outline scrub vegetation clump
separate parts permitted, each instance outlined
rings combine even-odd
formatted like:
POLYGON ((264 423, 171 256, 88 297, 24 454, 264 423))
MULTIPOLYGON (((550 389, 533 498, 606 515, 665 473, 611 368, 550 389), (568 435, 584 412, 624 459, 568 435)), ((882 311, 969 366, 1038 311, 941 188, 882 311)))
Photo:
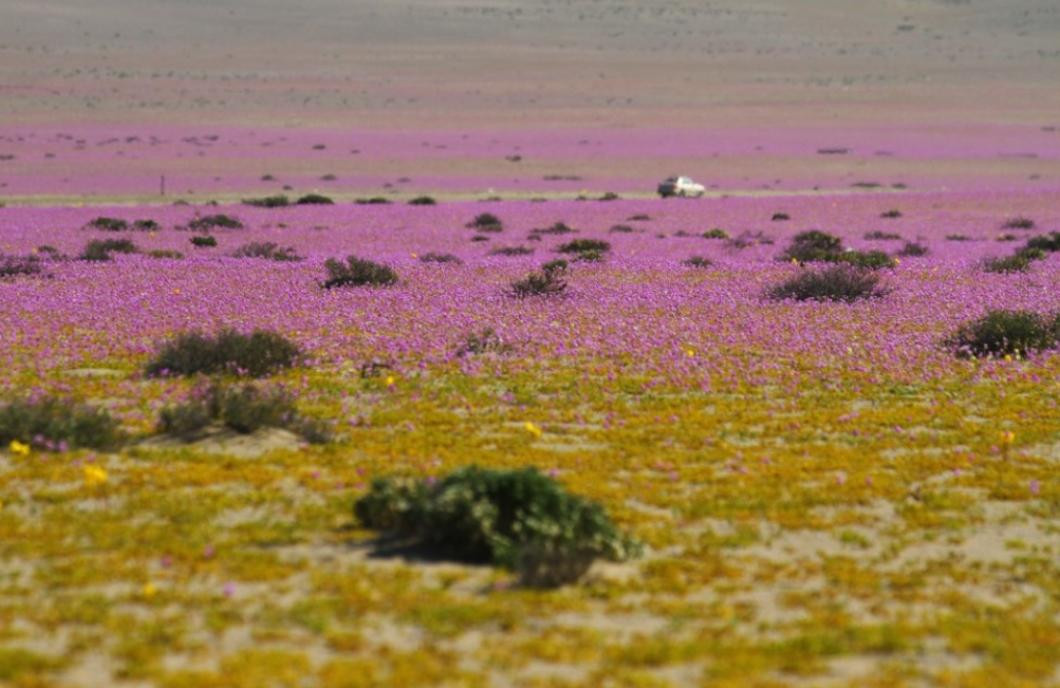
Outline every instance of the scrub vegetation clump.
POLYGON ((145 371, 148 376, 178 375, 182 376, 223 374, 259 378, 296 365, 302 352, 297 345, 278 333, 266 330, 255 330, 248 335, 228 328, 212 336, 197 332, 185 332, 162 345, 148 364, 145 371))

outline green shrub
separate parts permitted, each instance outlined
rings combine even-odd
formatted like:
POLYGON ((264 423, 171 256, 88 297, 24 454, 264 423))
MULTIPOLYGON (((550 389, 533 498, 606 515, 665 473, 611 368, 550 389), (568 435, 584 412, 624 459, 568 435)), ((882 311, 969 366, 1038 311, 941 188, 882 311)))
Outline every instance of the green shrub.
POLYGON ((651 220, 650 216, 645 214, 636 214, 629 217, 627 221, 647 221, 651 220))
POLYGON ((10 401, 0 406, 0 444, 5 446, 14 440, 43 450, 57 450, 82 448, 105 449, 116 447, 122 438, 118 423, 107 411, 65 399, 45 397, 40 399, 10 401))
POLYGON ((794 260, 801 263, 823 261, 835 261, 843 250, 842 243, 839 237, 817 230, 810 230, 796 234, 790 245, 780 256, 781 260, 790 261, 794 260))
POLYGON ((726 230, 719 228, 712 228, 704 233, 702 236, 707 239, 720 239, 722 240, 729 239, 730 235, 726 230))
POLYGON ((389 286, 395 284, 398 280, 398 275, 394 270, 385 265, 351 255, 347 257, 345 263, 335 259, 328 259, 325 264, 328 276, 321 286, 326 289, 337 287, 360 286, 389 286))
POLYGON ((1027 241, 1024 250, 1037 250, 1049 253, 1060 251, 1060 232, 1051 232, 1051 233, 1034 237, 1027 241))
POLYGON ((875 250, 865 252, 861 251, 846 251, 837 255, 836 262, 845 263, 859 267, 870 269, 892 268, 896 266, 897 262, 883 251, 875 250))
POLYGON ((279 261, 299 261, 303 260, 292 247, 281 247, 272 242, 253 242, 242 245, 233 252, 232 256, 238 258, 258 258, 279 261))
POLYGON ((699 268, 708 268, 712 266, 713 262, 706 258, 698 256, 694 256, 685 260, 682 264, 688 267, 699 268))
POLYGON ((158 432, 172 435, 188 437, 199 433, 212 424, 219 424, 237 432, 247 434, 266 427, 284 428, 302 435, 306 440, 316 443, 327 442, 328 434, 321 423, 302 417, 297 413, 293 397, 281 388, 266 389, 253 384, 231 385, 213 384, 204 391, 196 393, 184 404, 168 407, 161 411, 157 427, 158 432))
POLYGON ((925 245, 915 242, 906 242, 902 248, 898 253, 899 256, 906 257, 918 257, 923 256, 929 253, 929 249, 925 245))
POLYGON ((589 252, 594 252, 601 253, 609 251, 612 246, 607 242, 602 240, 592 239, 576 239, 560 245, 557 249, 557 252, 571 254, 583 254, 589 252))
POLYGON ((613 225, 609 230, 610 233, 632 233, 635 231, 634 228, 627 225, 622 224, 613 225))
POLYGON ((244 199, 242 202, 246 205, 255 207, 272 208, 286 207, 290 205, 290 199, 285 195, 280 194, 257 198, 244 199))
POLYGON ((1049 317, 1028 311, 1016 310, 990 310, 981 318, 961 326, 944 344, 957 355, 963 357, 984 357, 1014 355, 1025 355, 1031 352, 1055 347, 1060 339, 1060 314, 1049 317))
POLYGON ((316 193, 311 193, 302 196, 296 200, 296 205, 333 205, 334 201, 330 197, 316 193))
POLYGON ((108 231, 126 231, 129 227, 128 222, 123 219, 101 216, 88 222, 86 227, 93 229, 108 231))
POLYGON ((197 247, 213 247, 217 246, 217 239, 211 235, 203 235, 201 236, 195 236, 190 239, 190 242, 197 247))
POLYGON ((34 275, 41 274, 43 270, 42 261, 38 256, 31 255, 25 256, 14 256, 0 255, 0 278, 12 277, 26 275, 34 275))
POLYGON ((161 347, 146 369, 148 376, 209 374, 224 373, 253 377, 262 377, 280 369, 294 366, 300 354, 298 346, 277 333, 264 330, 255 330, 249 335, 226 329, 212 337, 196 332, 183 333, 161 347))
POLYGON ((133 228, 138 231, 158 231, 162 228, 160 224, 152 219, 138 219, 133 224, 133 228))
POLYGON ((184 255, 179 251, 163 249, 156 249, 148 252, 147 255, 152 258, 159 259, 183 259, 184 255))
POLYGON ((452 254, 444 253, 429 252, 420 256, 420 261, 427 263, 445 263, 462 264, 463 262, 460 258, 452 254))
POLYGON ((619 200, 620 198, 619 194, 612 192, 608 191, 598 198, 597 200, 605 202, 610 201, 619 200))
POLYGON ((875 230, 867 233, 863 236, 867 240, 901 240, 902 236, 898 233, 875 230))
POLYGON ((355 200, 355 203, 359 205, 374 205, 391 204, 390 200, 384 197, 376 196, 377 197, 363 198, 359 198, 355 200))
POLYGON ((1025 217, 1019 216, 1008 219, 1004 222, 1002 226, 1003 229, 1022 229, 1027 230, 1032 229, 1036 226, 1034 221, 1032 219, 1025 217))
POLYGON ((205 232, 215 229, 241 229, 245 226, 239 219, 229 215, 223 214, 215 214, 196 218, 189 222, 187 226, 189 230, 205 232))
POLYGON ((374 480, 369 492, 356 501, 353 511, 362 525, 413 541, 457 561, 489 563, 523 571, 523 582, 555 585, 575 581, 595 558, 619 561, 639 556, 641 545, 619 531, 600 505, 567 492, 560 484, 533 468, 518 470, 495 470, 472 466, 457 470, 438 481, 384 478, 374 480), (558 575, 563 569, 570 572, 566 576, 558 575))
POLYGON ((945 236, 945 239, 949 241, 969 241, 972 239, 966 235, 957 233, 958 234, 949 234, 945 236))
POLYGON ((516 298, 524 298, 534 296, 555 296, 563 293, 568 288, 564 278, 567 268, 567 262, 560 260, 546 263, 539 272, 532 272, 523 279, 512 282, 508 291, 509 295, 516 298))
POLYGON ((793 299, 801 301, 809 300, 851 302, 861 299, 879 297, 886 293, 878 287, 879 279, 873 271, 851 265, 841 264, 817 270, 801 270, 793 277, 768 291, 766 295, 775 300, 793 299))
POLYGON ((409 200, 408 203, 410 205, 414 205, 418 206, 425 205, 436 205, 436 201, 433 197, 427 196, 419 196, 409 200))
POLYGON ((880 217, 886 219, 896 219, 902 217, 901 211, 897 209, 891 209, 881 213, 880 217))
POLYGON ((522 246, 513 246, 511 247, 499 247, 490 251, 488 255, 510 256, 521 256, 533 254, 534 249, 522 246))
POLYGON ((498 232, 504 229, 504 223, 501 222, 501 219, 492 213, 479 213, 472 222, 468 222, 466 226, 471 229, 476 229, 481 232, 498 232))
POLYGON ((772 215, 771 220, 774 221, 786 221, 790 220, 790 215, 785 212, 777 212, 772 215))
POLYGON ((983 262, 982 269, 987 272, 996 273, 1003 273, 1025 272, 1029 269, 1032 259, 1027 255, 1018 253, 1011 256, 990 258, 983 262))
POLYGON ((82 252, 79 259, 87 261, 110 261, 112 253, 118 253, 127 254, 134 253, 138 250, 133 242, 127 239, 110 239, 106 240, 93 240, 87 243, 82 252))

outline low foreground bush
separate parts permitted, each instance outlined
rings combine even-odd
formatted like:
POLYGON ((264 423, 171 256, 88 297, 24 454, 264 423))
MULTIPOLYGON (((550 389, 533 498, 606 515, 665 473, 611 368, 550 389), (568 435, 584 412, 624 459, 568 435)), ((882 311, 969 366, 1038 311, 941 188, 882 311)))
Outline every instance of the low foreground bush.
POLYGON ((1029 311, 1011 310, 991 310, 979 319, 963 325, 944 343, 960 357, 982 357, 1015 355, 1020 356, 1035 351, 1053 348, 1060 342, 1060 313, 1048 317, 1029 311))
POLYGON ((497 216, 491 213, 485 212, 477 215, 471 222, 467 223, 466 227, 474 229, 481 232, 491 232, 495 233, 503 230, 503 223, 497 216))
POLYGON ((35 275, 39 274, 43 271, 42 260, 37 256, 30 255, 26 256, 22 256, 0 255, 0 278, 12 277, 26 275, 35 275))
POLYGON ((704 233, 702 236, 707 239, 718 239, 725 240, 730 238, 729 232, 721 228, 712 228, 704 233))
POLYGON ((1007 220, 1003 223, 1002 228, 1007 229, 1032 229, 1036 226, 1034 220, 1026 217, 1018 216, 1019 217, 1014 217, 1007 220))
POLYGON ((793 277, 768 291, 766 295, 775 300, 793 299, 801 301, 810 300, 852 302, 861 299, 883 296, 886 292, 879 287, 879 277, 870 270, 850 265, 835 265, 819 270, 801 270, 793 277))
POLYGON ((297 205, 333 205, 334 201, 330 197, 316 193, 311 193, 299 197, 296 202, 297 205))
POLYGON ((1030 254, 1017 253, 1013 255, 1005 257, 996 257, 985 260, 982 265, 982 269, 987 272, 1000 273, 1027 272, 1033 259, 1030 254))
POLYGON ((923 256, 929 253, 929 249, 925 245, 915 242, 906 242, 900 250, 899 249, 898 255, 902 257, 918 257, 923 256))
POLYGON ((453 254, 445 253, 429 252, 420 256, 419 261, 427 263, 445 263, 462 264, 463 262, 460 258, 453 254))
POLYGON ((388 266, 353 256, 348 256, 345 263, 335 259, 329 259, 324 263, 329 277, 320 285, 326 289, 351 286, 387 286, 395 284, 398 280, 398 274, 388 266))
POLYGON ((568 288, 564 277, 568 268, 565 260, 547 262, 540 271, 530 273, 523 279, 512 282, 507 293, 516 298, 524 298, 534 296, 555 296, 563 293, 568 288))
POLYGON ((411 199, 408 202, 409 205, 436 205, 436 201, 433 197, 427 196, 419 196, 411 199))
POLYGON ((242 245, 233 252, 232 256, 238 258, 258 258, 279 261, 300 261, 304 259, 291 247, 281 247, 277 244, 272 242, 253 242, 242 245))
POLYGON ((225 373, 253 377, 263 377, 275 371, 295 365, 300 354, 298 346, 281 335, 267 330, 256 330, 248 335, 227 328, 213 337, 196 332, 183 333, 164 345, 148 365, 145 372, 150 376, 167 375, 184 375, 225 373))
POLYGON ((870 269, 892 268, 897 265, 897 261, 893 258, 882 251, 876 250, 870 251, 846 251, 838 255, 835 260, 837 262, 845 263, 859 267, 870 269))
POLYGON ((86 224, 86 228, 108 231, 126 231, 129 227, 128 222, 122 219, 102 216, 93 219, 86 224))
POLYGON ((710 268, 714 263, 709 259, 699 256, 692 256, 681 263, 687 267, 700 268, 710 268))
POLYGON ((196 218, 187 224, 187 228, 191 230, 204 232, 216 229, 241 229, 245 226, 239 219, 229 215, 223 214, 215 214, 196 218))
POLYGON ((1047 253, 1060 252, 1060 232, 1051 232, 1050 234, 1046 234, 1034 237, 1028 240, 1023 250, 1027 251, 1032 250, 1039 250, 1047 253))
POLYGON ((197 247, 217 247, 217 239, 211 235, 204 235, 202 236, 195 236, 190 239, 190 242, 197 247))
POLYGON ((196 435, 212 425, 220 425, 240 433, 248 434, 262 428, 284 428, 301 435, 309 442, 322 443, 328 441, 328 432, 319 422, 299 416, 295 407, 294 398, 284 390, 277 388, 268 389, 252 384, 226 386, 214 383, 203 390, 195 392, 189 400, 182 405, 167 407, 160 412, 157 428, 158 432, 177 436, 188 437, 196 435))
POLYGON ((489 252, 489 255, 508 256, 508 257, 529 255, 534 253, 534 249, 523 246, 511 246, 507 247, 499 247, 489 252))
POLYGON ((600 254, 609 251, 611 247, 610 243, 606 241, 594 239, 576 239, 558 246, 557 251, 561 253, 572 254, 576 254, 595 253, 600 254))
POLYGON ((518 570, 525 584, 551 586, 578 580, 595 558, 622 561, 640 555, 641 545, 619 531, 600 505, 567 492, 560 484, 533 468, 518 470, 494 470, 473 466, 460 469, 437 481, 391 478, 375 479, 369 492, 354 503, 354 514, 364 526, 404 538, 437 551, 439 555, 465 562, 490 563, 518 570))
POLYGON ((787 261, 807 262, 830 261, 835 261, 843 250, 841 239, 833 235, 817 230, 809 230, 796 235, 787 249, 781 254, 780 259, 787 261))
POLYGON ((243 203, 250 206, 268 208, 286 207, 291 204, 289 198, 285 195, 273 195, 264 197, 244 199, 243 203))
POLYGON ((109 239, 105 240, 94 240, 87 243, 80 256, 81 260, 98 262, 111 260, 111 253, 118 253, 127 254, 136 253, 138 249, 133 242, 127 239, 109 239))
POLYGON ((0 443, 5 447, 14 442, 44 450, 57 450, 82 448, 105 449, 117 446, 122 438, 118 423, 107 411, 64 399, 46 397, 42 399, 11 401, 0 405, 0 443))

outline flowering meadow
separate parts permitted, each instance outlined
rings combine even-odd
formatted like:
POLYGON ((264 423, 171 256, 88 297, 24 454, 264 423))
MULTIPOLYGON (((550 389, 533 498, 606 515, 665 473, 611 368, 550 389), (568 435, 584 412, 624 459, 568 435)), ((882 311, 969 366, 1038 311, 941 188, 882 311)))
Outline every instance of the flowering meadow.
POLYGON ((1011 255, 1033 237, 1060 230, 1060 190, 920 191, 888 188, 858 192, 682 199, 439 201, 434 205, 340 203, 269 208, 245 205, 17 206, 0 208, 0 255, 32 259, 40 271, 0 279, 0 401, 58 397, 104 409, 118 421, 126 441, 115 449, 81 449, 22 438, 0 452, 0 684, 17 686, 790 686, 1060 686, 1060 356, 1055 349, 988 358, 961 357, 947 342, 960 327, 994 309, 1060 313, 1060 254, 1050 252, 1020 271, 986 271, 987 260, 1011 255), (552 589, 521 586, 508 569, 408 556, 382 556, 352 507, 378 476, 397 475, 432 480, 471 464, 496 468, 536 467, 572 492, 596 501, 644 548, 637 559, 595 562, 580 582, 552 589), (328 441, 310 444, 291 433, 263 431, 184 442, 158 434, 159 413, 195 395, 202 379, 144 373, 160 346, 183 332, 272 330, 297 344, 304 358, 265 381, 291 394, 300 413, 327 428, 328 441), (883 251, 899 261, 878 271, 880 296, 851 302, 770 299, 771 288, 813 267, 779 258, 796 234, 812 229, 830 232, 852 249, 883 251), (393 268, 396 284, 325 289, 325 261, 354 255, 393 268), (562 293, 516 298, 510 284, 562 257, 568 261, 562 293), (122 239, 134 245, 103 260, 81 260, 90 241, 122 239), (255 241, 288 250, 286 260, 234 255, 255 241), (575 238, 608 242, 593 255, 557 252, 575 238), (195 231, 195 221, 220 213, 242 225, 195 231), (468 225, 485 212, 500 221, 485 232, 468 225), (100 229, 99 216, 129 223, 121 232, 100 229))

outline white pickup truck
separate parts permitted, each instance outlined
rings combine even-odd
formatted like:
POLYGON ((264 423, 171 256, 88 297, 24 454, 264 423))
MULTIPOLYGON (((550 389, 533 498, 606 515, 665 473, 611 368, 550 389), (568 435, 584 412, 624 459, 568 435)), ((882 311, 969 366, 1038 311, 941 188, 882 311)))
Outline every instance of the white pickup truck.
POLYGON ((701 197, 705 192, 705 187, 693 181, 691 178, 683 176, 678 176, 674 177, 669 177, 659 184, 657 191, 660 196, 664 198, 675 196, 680 197, 701 197))

